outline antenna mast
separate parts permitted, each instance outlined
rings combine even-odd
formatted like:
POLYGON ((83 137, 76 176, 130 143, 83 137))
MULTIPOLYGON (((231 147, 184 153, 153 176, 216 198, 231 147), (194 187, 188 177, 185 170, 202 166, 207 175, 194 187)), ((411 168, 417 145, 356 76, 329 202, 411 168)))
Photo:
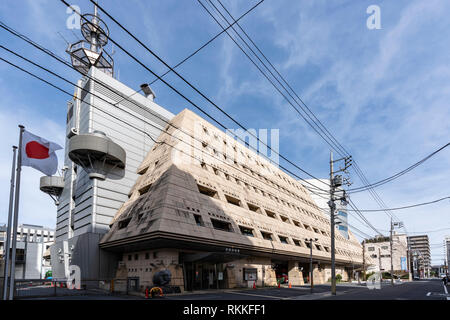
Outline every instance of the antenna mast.
POLYGON ((72 44, 70 44, 66 51, 71 57, 73 67, 83 74, 87 74, 91 67, 95 67, 112 76, 114 75, 114 62, 112 58, 103 47, 108 43, 109 33, 109 29, 103 20, 99 18, 97 5, 94 5, 94 14, 86 14, 82 15, 79 12, 81 19, 81 33, 85 40, 80 40, 72 44))

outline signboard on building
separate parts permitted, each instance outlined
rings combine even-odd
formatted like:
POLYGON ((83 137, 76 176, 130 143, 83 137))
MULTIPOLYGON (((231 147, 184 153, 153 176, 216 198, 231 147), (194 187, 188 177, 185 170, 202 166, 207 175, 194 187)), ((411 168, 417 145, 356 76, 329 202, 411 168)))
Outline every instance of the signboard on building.
POLYGON ((407 259, 408 258, 404 257, 399 258, 401 259, 401 270, 406 271, 407 269, 407 259))

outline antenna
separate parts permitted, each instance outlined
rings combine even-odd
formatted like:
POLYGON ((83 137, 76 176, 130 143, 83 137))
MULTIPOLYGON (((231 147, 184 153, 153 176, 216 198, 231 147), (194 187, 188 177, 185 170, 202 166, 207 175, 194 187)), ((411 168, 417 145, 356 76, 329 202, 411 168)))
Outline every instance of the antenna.
POLYGON ((94 14, 87 14, 81 15, 82 24, 81 25, 81 34, 85 40, 80 40, 70 45, 66 51, 71 57, 73 67, 83 74, 86 75, 93 66, 112 76, 114 72, 114 63, 113 59, 104 48, 108 42, 109 34, 109 30, 105 22, 99 17, 97 5, 94 3, 94 14))

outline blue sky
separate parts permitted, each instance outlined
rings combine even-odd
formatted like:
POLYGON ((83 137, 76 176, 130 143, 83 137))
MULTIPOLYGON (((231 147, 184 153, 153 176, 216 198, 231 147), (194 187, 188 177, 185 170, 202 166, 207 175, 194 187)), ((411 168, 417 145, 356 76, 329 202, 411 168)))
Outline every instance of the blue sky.
MULTIPOLYGON (((317 116, 354 157, 370 181, 375 182, 405 168, 449 141, 450 123, 448 116, 450 93, 449 45, 445 38, 450 26, 446 13, 450 11, 450 3, 445 0, 415 1, 376 1, 265 0, 261 5, 241 21, 241 25, 317 116), (370 30, 366 27, 367 7, 374 4, 381 8, 381 30, 370 30)), ((319 178, 328 176, 329 147, 295 112, 224 33, 180 68, 179 72, 248 128, 280 128, 280 153, 319 178)), ((31 132, 63 144, 67 96, 0 62, 0 128, 2 152, 0 156, 0 208, 0 221, 6 222, 12 145, 17 143, 17 125, 22 122, 31 132)), ((104 0, 99 3, 168 63, 173 66, 221 30, 196 0, 174 1, 104 0)), ((0 20, 67 59, 65 42, 58 34, 73 42, 76 38, 66 27, 66 7, 58 1, 32 0, 0 2, 0 20)), ((428 201, 450 195, 448 186, 450 154, 448 149, 406 175, 376 190, 389 207, 393 207, 428 201)), ((30 168, 23 168, 20 222, 54 226, 56 218, 55 208, 50 199, 39 191, 39 173, 30 168)), ((450 227, 449 201, 396 213, 411 233, 450 227)), ((75 72, 0 30, 0 43, 48 67, 73 81, 79 78, 75 72)), ((115 47, 116 73, 122 82, 134 88, 154 77, 115 47)), ((126 47, 156 72, 161 73, 167 70, 112 22, 105 18, 115 41, 126 47)), ((157 95, 157 103, 176 113, 186 107, 196 110, 162 83, 157 82, 152 86, 157 95)), ((171 74, 165 79, 230 128, 237 127, 171 74)), ((223 0, 224 4, 236 18, 254 5, 257 1, 223 0)), ((0 50, 0 56, 14 61, 71 91, 72 87, 48 75, 0 50)), ((367 213, 366 217, 379 229, 385 231, 390 225, 385 213, 367 213)), ((373 199, 365 192, 351 197, 359 208, 378 208, 373 199)), ((450 230, 429 233, 431 244, 440 244, 450 230)), ((433 263, 442 263, 443 248, 432 246, 433 263)), ((82 12, 93 12, 88 0, 70 1, 81 8, 82 12)), ((350 223, 369 234, 374 233, 350 217, 350 223)), ((353 187, 362 184, 352 173, 353 187)), ((298 170, 282 161, 282 165, 299 174, 298 170)))

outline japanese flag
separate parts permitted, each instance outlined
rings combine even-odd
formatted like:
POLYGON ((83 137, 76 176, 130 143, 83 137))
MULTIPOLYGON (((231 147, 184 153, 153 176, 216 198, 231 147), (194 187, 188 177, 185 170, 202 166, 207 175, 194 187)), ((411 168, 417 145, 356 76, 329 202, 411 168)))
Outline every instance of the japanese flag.
POLYGON ((21 165, 25 166, 29 166, 34 168, 40 171, 48 176, 50 176, 56 173, 58 164, 58 160, 55 151, 63 148, 59 145, 37 136, 24 130, 22 140, 22 161, 21 165))

